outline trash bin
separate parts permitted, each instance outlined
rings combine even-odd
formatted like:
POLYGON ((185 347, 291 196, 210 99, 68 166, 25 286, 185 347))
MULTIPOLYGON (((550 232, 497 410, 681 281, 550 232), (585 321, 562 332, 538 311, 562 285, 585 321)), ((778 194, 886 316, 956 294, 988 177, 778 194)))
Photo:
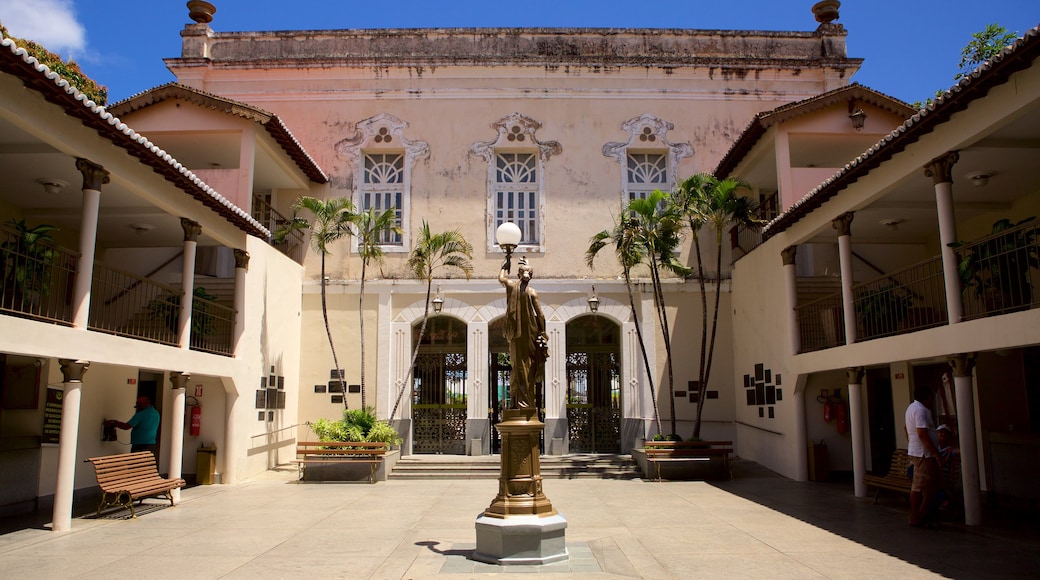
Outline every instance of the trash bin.
POLYGON ((809 463, 808 470, 808 477, 810 481, 819 482, 825 482, 829 480, 829 463, 826 442, 822 440, 817 444, 810 439, 808 459, 809 463))
POLYGON ((216 457, 216 447, 214 442, 209 448, 200 443, 200 447, 197 451, 197 467, 196 474, 197 484, 202 485, 209 485, 213 484, 215 479, 216 457))

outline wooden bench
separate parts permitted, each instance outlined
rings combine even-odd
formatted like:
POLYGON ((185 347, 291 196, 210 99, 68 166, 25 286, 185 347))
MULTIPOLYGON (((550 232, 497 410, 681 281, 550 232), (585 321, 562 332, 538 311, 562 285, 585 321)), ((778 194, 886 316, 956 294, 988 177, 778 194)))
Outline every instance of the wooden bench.
POLYGON ((729 461, 730 455, 734 453, 732 446, 732 441, 645 441, 644 446, 647 464, 656 468, 657 480, 661 480, 661 466, 665 463, 700 461, 721 460, 727 477, 732 479, 732 474, 729 461))
POLYGON ((150 451, 91 458, 86 459, 94 465, 97 481, 102 491, 101 502, 97 511, 98 516, 108 506, 119 505, 130 510, 132 518, 136 518, 133 502, 149 497, 166 496, 173 507, 174 501, 172 490, 186 486, 185 479, 164 479, 158 473, 154 455, 150 451))
MULTIPOLYGON (((911 480, 908 476, 908 469, 912 462, 905 449, 896 449, 893 453, 888 471, 884 476, 864 475, 864 483, 869 487, 875 488, 873 503, 877 503, 881 490, 885 489, 907 494, 911 493, 911 480)), ((943 469, 943 486, 948 489, 955 488, 960 477, 959 470, 959 458, 955 457, 943 469)))
POLYGON ((308 464, 351 463, 366 463, 370 465, 369 482, 375 484, 375 475, 387 452, 388 446, 383 442, 298 442, 296 449, 296 460, 299 470, 299 477, 303 480, 305 467, 308 464))

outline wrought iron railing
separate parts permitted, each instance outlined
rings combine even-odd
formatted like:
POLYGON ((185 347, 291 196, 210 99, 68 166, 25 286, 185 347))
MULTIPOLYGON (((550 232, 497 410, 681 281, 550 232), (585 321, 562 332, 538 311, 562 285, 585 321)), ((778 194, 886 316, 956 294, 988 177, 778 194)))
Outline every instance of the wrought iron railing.
POLYGON ((71 324, 73 315, 72 306, 72 296, 79 255, 46 242, 26 240, 26 236, 8 228, 0 228, 0 265, 2 269, 0 279, 0 310, 15 315, 62 324, 71 324))
POLYGON ((733 263, 763 243, 762 229, 760 225, 756 224, 752 224, 736 223, 730 230, 732 257, 733 263))
MULTIPOLYGON (((271 245, 296 262, 302 263, 306 253, 307 247, 305 232, 298 230, 287 230, 277 235, 274 235, 270 241, 271 245)), ((280 232, 284 225, 288 223, 289 219, 280 213, 261 196, 253 195, 252 217, 269 229, 274 234, 280 232)))
POLYGON ((800 336, 800 353, 810 352, 834 347, 845 344, 845 330, 841 294, 828 296, 796 307, 800 336))
MULTIPOLYGON (((1037 235, 1040 225, 1034 219, 1014 227, 1008 221, 1005 228, 982 239, 958 246, 955 250, 959 266, 965 320, 1024 310, 1040 306, 1040 248, 1037 235)), ((1000 228, 1002 222, 998 222, 994 229, 1000 228)))
POLYGON ((95 261, 88 328, 92 330, 174 346, 178 345, 177 330, 183 292, 177 289, 95 261))
POLYGON ((192 302, 192 316, 190 342, 190 348, 194 350, 229 356, 233 355, 233 332, 234 320, 236 311, 232 308, 195 295, 192 302))
POLYGON ((939 326, 947 322, 946 299, 941 258, 935 257, 914 265, 884 275, 876 279, 853 287, 853 305, 857 320, 857 341, 874 339, 939 326))

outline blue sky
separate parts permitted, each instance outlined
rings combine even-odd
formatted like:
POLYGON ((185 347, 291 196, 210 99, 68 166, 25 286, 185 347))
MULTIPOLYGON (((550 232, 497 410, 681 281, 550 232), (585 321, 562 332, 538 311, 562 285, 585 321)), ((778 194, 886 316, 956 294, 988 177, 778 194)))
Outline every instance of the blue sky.
MULTIPOLYGON (((209 0, 218 7, 212 27, 216 32, 361 28, 488 27, 617 27, 812 31, 816 26, 810 9, 815 0, 746 0, 742 1, 664 0, 641 2, 607 0, 526 0, 519 2, 400 0, 393 2, 337 0, 209 0)), ((886 0, 845 0, 839 21, 848 29, 848 56, 866 59, 852 80, 906 101, 922 100, 953 84, 962 47, 988 23, 998 23, 1019 34, 1040 24, 1040 4, 1035 0, 1004 0, 997 2, 955 0, 927 3, 886 0)), ((180 32, 190 20, 183 0, 0 0, 0 21, 16 36, 32 38, 61 54, 75 59, 92 78, 109 88, 111 103, 173 79, 161 59, 180 55, 180 32)))

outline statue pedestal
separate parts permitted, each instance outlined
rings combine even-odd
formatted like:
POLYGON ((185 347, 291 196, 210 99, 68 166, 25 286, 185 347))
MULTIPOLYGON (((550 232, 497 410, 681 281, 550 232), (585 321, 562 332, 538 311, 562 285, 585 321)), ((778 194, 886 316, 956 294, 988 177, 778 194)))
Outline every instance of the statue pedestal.
POLYGON ((501 467, 498 493, 488 508, 476 520, 477 544, 473 559, 494 564, 545 564, 566 559, 568 555, 565 544, 566 520, 558 514, 543 492, 539 460, 539 435, 544 426, 538 419, 534 408, 505 410, 503 421, 496 425, 502 437, 501 467))

